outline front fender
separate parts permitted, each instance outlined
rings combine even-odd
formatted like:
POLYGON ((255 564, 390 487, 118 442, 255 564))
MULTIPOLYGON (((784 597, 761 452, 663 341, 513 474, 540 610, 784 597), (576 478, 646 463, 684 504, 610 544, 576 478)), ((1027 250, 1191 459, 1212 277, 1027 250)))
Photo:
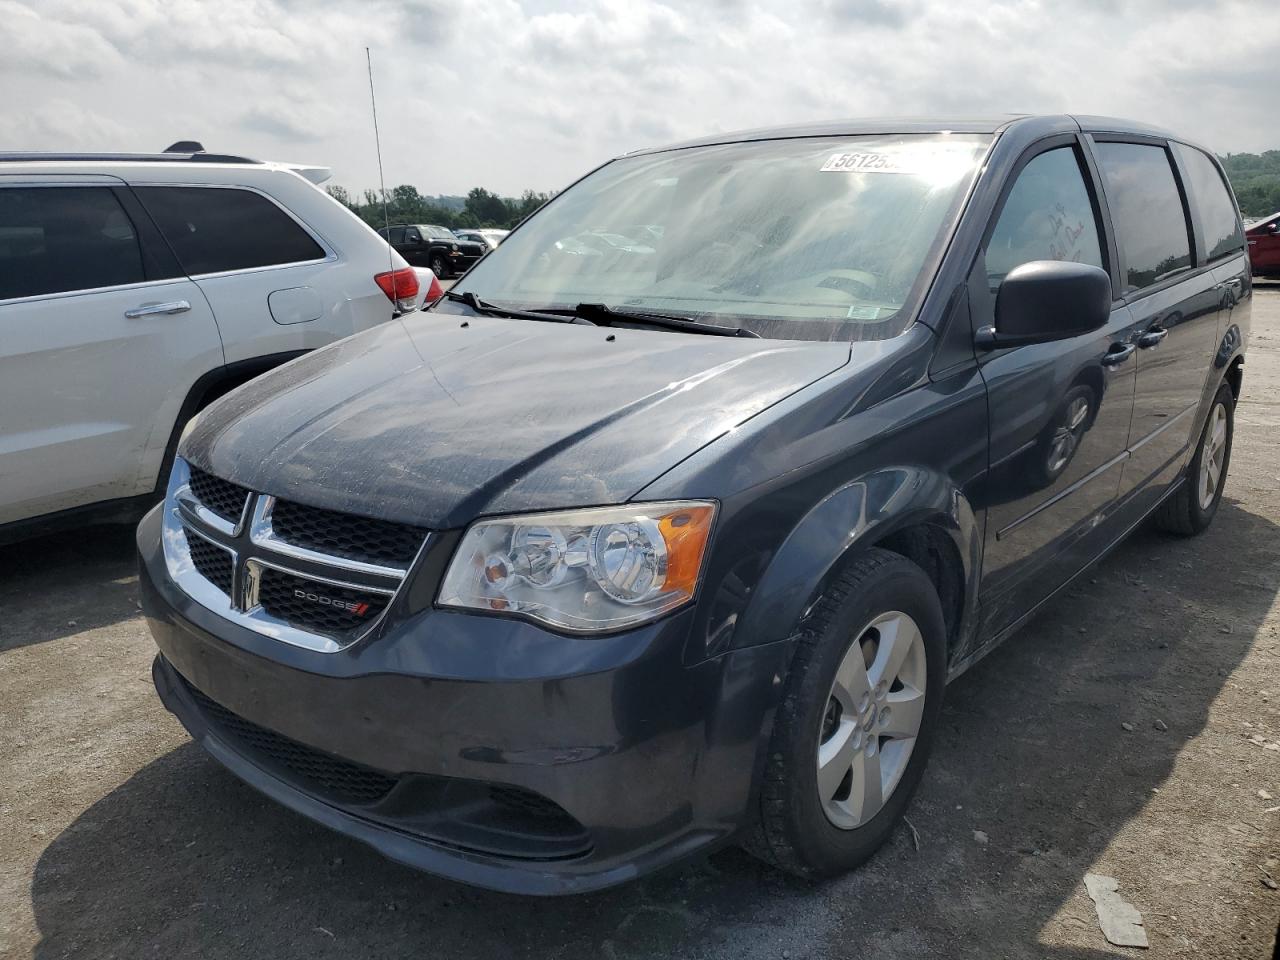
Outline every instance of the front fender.
POLYGON ((791 637, 798 623, 845 558, 856 550, 876 543, 909 527, 927 523, 945 534, 962 566, 964 586, 961 622, 953 654, 966 645, 974 618, 971 607, 980 563, 981 535, 970 503, 949 477, 918 466, 895 466, 878 470, 838 488, 810 509, 793 528, 771 560, 747 604, 734 635, 734 647, 748 646, 791 637))

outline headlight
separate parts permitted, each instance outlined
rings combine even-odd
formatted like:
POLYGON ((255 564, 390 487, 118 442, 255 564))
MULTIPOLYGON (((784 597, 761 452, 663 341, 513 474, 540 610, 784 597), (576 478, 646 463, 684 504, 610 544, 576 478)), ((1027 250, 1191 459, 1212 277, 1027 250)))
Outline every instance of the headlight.
POLYGON ((716 508, 711 502, 666 502, 537 514, 475 522, 464 536, 444 578, 439 597, 440 606, 520 614, 559 628, 580 632, 613 630, 651 620, 690 600, 696 588, 716 508))

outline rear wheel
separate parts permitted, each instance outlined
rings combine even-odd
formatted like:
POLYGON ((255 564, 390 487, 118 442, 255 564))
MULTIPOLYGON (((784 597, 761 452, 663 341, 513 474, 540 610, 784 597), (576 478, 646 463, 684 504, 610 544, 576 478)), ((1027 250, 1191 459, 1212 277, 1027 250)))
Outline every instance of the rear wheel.
POLYGON ((772 736, 761 795, 759 825, 745 844, 750 851, 792 874, 814 877, 838 874, 860 865, 886 840, 904 810, 922 775, 941 705, 945 676, 945 625, 934 585, 920 568, 902 556, 874 548, 850 562, 822 598, 804 624, 772 736))
POLYGON ((1229 385, 1223 384, 1216 394, 1199 443, 1183 482, 1175 494, 1167 498, 1156 515, 1156 522, 1164 530, 1186 536, 1198 534, 1209 526, 1220 504, 1229 464, 1234 428, 1234 395, 1229 385))

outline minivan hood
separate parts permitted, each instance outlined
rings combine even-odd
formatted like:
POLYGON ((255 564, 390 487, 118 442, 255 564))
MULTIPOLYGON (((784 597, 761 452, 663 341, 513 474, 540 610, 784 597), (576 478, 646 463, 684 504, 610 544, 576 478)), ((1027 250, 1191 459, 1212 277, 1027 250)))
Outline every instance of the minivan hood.
POLYGON ((850 344, 758 340, 418 312, 296 359, 231 393, 207 409, 182 443, 181 454, 196 466, 257 491, 321 507, 443 529, 462 525, 479 515, 624 502, 665 471, 758 412, 849 362, 850 344))

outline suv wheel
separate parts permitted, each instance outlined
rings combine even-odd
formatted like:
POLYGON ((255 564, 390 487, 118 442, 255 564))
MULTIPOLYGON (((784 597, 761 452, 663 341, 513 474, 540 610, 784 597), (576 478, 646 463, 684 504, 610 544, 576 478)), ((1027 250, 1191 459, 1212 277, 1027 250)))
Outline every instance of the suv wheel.
POLYGON ((945 682, 946 634, 940 603, 932 583, 920 567, 898 554, 875 548, 849 562, 804 622, 772 736, 762 789, 759 824, 746 845, 751 852, 793 874, 809 877, 836 875, 860 865, 886 840, 908 803, 922 775, 941 706, 945 682))
POLYGON ((1223 384, 1217 392, 1198 445, 1183 482, 1176 493, 1166 499, 1156 515, 1156 524, 1166 531, 1186 536, 1198 534, 1209 526, 1220 504, 1229 464, 1234 428, 1234 395, 1229 385, 1223 384))
POLYGON ((437 279, 442 280, 448 279, 447 265, 445 259, 439 255, 431 257, 430 266, 437 279))

